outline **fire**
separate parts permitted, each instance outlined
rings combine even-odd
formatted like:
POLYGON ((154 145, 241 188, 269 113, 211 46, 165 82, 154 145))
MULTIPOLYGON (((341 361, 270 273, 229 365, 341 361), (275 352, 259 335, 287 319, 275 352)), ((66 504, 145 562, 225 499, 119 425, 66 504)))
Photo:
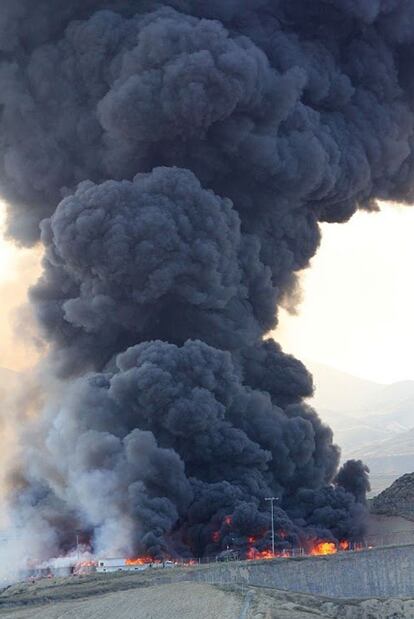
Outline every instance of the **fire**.
MULTIPOLYGON (((358 550, 358 546, 345 539, 334 541, 323 539, 314 538, 302 539, 298 546, 293 547, 290 543, 290 534, 283 528, 276 528, 274 538, 269 540, 269 531, 265 529, 246 536, 246 548, 244 554, 246 560, 254 560, 282 558, 289 558, 297 556, 316 556, 331 555, 341 551, 358 550), (279 548, 283 545, 286 548, 279 548)), ((213 531, 210 538, 217 544, 221 539, 221 531, 213 531)), ((233 526, 233 519, 231 515, 226 515, 223 519, 223 523, 229 527, 233 526)), ((239 549, 231 549, 235 552, 239 549)))
POLYGON ((246 555, 246 560, 268 560, 278 558, 287 558, 291 557, 291 551, 287 549, 282 550, 274 553, 269 549, 261 550, 257 550, 254 546, 250 546, 247 550, 246 555))
POLYGON ((321 555, 328 555, 337 553, 339 551, 346 551, 350 550, 350 545, 349 541, 345 540, 341 540, 337 544, 333 542, 321 540, 314 543, 308 552, 308 554, 312 556, 321 555))
POLYGON ((125 559, 125 564, 128 565, 144 565, 154 563, 154 561, 152 557, 148 556, 141 556, 141 557, 125 559))
POLYGON ((273 554, 270 550, 266 550, 258 551, 255 547, 251 547, 247 549, 246 558, 249 560, 272 559, 277 558, 278 554, 273 554))
POLYGON ((247 560, 271 559, 275 558, 280 555, 275 554, 268 549, 258 551, 255 545, 259 541, 259 537, 251 535, 247 537, 248 549, 247 547, 246 556, 247 560))
POLYGON ((282 550, 280 554, 279 552, 279 557, 288 558, 292 556, 291 553, 292 552, 288 549, 284 549, 286 550, 282 550))
POLYGON ((96 567, 97 563, 97 561, 95 560, 84 560, 86 561, 81 561, 77 562, 76 566, 80 568, 83 568, 96 567))
POLYGON ((97 562, 98 561, 90 559, 92 560, 85 560, 79 561, 75 564, 73 572, 76 575, 81 575, 90 573, 97 566, 97 562))
POLYGON ((308 554, 312 556, 319 555, 328 555, 333 554, 337 552, 337 547, 335 543, 326 541, 322 541, 315 544, 310 550, 308 554))

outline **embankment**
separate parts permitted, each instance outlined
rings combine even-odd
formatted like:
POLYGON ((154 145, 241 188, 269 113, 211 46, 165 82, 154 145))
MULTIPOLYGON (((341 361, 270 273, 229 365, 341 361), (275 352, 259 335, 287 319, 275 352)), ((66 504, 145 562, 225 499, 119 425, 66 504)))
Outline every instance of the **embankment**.
POLYGON ((269 560, 271 561, 229 563, 212 566, 208 569, 195 570, 186 574, 186 579, 215 584, 228 584, 233 583, 271 587, 283 590, 315 594, 331 597, 351 598, 404 596, 409 597, 414 595, 414 545, 406 545, 371 549, 358 552, 340 553, 328 556, 269 560))

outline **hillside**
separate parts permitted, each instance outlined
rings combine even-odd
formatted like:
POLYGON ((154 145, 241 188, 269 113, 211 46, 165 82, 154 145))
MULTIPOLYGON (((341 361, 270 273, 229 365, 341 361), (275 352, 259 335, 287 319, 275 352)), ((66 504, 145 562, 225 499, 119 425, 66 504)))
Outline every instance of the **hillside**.
POLYGON ((323 419, 332 425, 337 434, 342 435, 343 441, 338 441, 345 450, 349 448, 354 449, 360 445, 366 445, 407 431, 414 427, 414 381, 404 381, 389 385, 384 385, 364 380, 323 365, 311 362, 306 363, 313 376, 315 387, 314 397, 308 401, 318 412, 323 419))
POLYGON ((399 426, 406 429, 414 427, 414 381, 402 381, 387 385, 361 379, 346 373, 315 362, 307 361, 306 364, 313 376, 315 387, 315 394, 310 403, 317 409, 328 415, 341 417, 360 418, 362 412, 366 417, 374 419, 385 418, 396 423, 396 431, 399 426))
POLYGON ((314 398, 309 403, 316 408, 322 418, 333 429, 335 442, 341 447, 343 459, 352 458, 362 459, 370 467, 371 473, 372 496, 383 490, 401 475, 414 469, 414 381, 404 381, 389 385, 384 385, 361 379, 318 363, 306 362, 312 372, 316 389, 314 398))
POLYGON ((334 411, 341 414, 350 415, 355 411, 364 410, 371 401, 375 399, 378 393, 384 386, 384 385, 359 378, 347 373, 313 361, 306 360, 305 365, 313 375, 315 387, 315 393, 312 403, 318 410, 334 411))
POLYGON ((363 458, 370 468, 372 475, 384 475, 398 477, 409 471, 414 470, 414 429, 400 433, 387 440, 379 442, 374 442, 363 447, 350 452, 349 456, 358 459, 363 458))
POLYGON ((371 512, 375 514, 392 515, 402 516, 406 518, 414 519, 414 473, 409 473, 403 475, 393 482, 391 486, 387 488, 376 497, 373 500, 371 504, 371 512))

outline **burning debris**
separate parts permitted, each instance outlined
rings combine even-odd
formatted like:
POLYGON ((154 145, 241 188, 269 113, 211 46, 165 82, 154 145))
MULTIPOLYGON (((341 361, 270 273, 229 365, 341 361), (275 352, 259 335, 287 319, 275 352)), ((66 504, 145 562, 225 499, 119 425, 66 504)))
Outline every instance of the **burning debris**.
POLYGON ((339 453, 330 431, 303 400, 312 394, 312 379, 302 364, 264 335, 277 324, 277 306, 293 302, 297 271, 307 267, 320 242, 319 221, 344 222, 359 208, 375 210, 375 199, 413 200, 413 108, 410 63, 414 14, 411 4, 402 0, 313 1, 293 0, 167 0, 70 0, 51 9, 48 0, 3 0, 0 21, 1 146, 0 173, 2 192, 9 202, 9 233, 21 244, 44 243, 43 275, 30 294, 48 351, 41 373, 47 404, 21 431, 21 454, 10 475, 10 505, 16 522, 42 543, 29 550, 40 560, 74 549, 74 530, 80 530, 94 552, 106 556, 201 557, 232 547, 244 557, 270 552, 270 523, 266 496, 280 499, 274 512, 277 554, 312 544, 319 555, 363 538, 368 469, 360 462, 349 462, 338 472, 339 453))
POLYGON ((202 563, 244 561, 255 561, 306 556, 324 556, 346 551, 358 551, 367 547, 360 544, 350 544, 347 540, 337 543, 319 540, 307 541, 307 547, 295 548, 291 547, 275 553, 270 550, 257 550, 256 545, 258 541, 254 536, 248 536, 247 541, 247 550, 243 557, 234 548, 227 548, 215 556, 201 558, 197 560, 180 558, 170 559, 156 559, 149 555, 143 555, 131 558, 94 558, 89 553, 83 554, 82 558, 78 556, 70 555, 49 560, 40 564, 29 563, 26 570, 21 573, 21 578, 25 579, 73 576, 81 576, 93 573, 136 572, 144 571, 148 569, 167 569, 177 567, 193 567, 202 563))

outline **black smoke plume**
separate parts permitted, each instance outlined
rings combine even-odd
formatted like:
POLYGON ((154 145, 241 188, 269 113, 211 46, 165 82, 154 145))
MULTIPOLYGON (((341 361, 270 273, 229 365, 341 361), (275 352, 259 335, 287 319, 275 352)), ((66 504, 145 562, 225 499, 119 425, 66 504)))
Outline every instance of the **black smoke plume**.
POLYGON ((376 210, 376 200, 413 200, 413 110, 414 4, 408 0, 177 0, 165 1, 139 0, 3 0, 0 21, 0 190, 8 202, 8 233, 22 244, 44 243, 43 275, 30 294, 48 351, 55 384, 39 417, 24 428, 22 461, 14 472, 13 505, 21 523, 42 532, 47 554, 71 548, 74 529, 82 530, 97 551, 203 556, 231 544, 243 548, 251 534, 268 545, 268 496, 277 496, 276 521, 280 544, 295 544, 308 537, 359 539, 363 535, 367 471, 360 461, 348 463, 338 472, 339 453, 330 431, 303 400, 312 394, 312 381, 304 366, 263 336, 277 323, 277 308, 295 295, 297 271, 307 267, 319 244, 319 222, 345 222, 359 209, 376 210))

